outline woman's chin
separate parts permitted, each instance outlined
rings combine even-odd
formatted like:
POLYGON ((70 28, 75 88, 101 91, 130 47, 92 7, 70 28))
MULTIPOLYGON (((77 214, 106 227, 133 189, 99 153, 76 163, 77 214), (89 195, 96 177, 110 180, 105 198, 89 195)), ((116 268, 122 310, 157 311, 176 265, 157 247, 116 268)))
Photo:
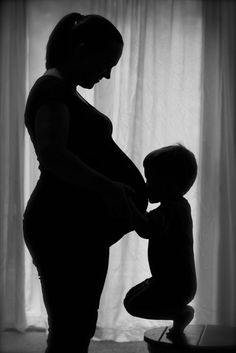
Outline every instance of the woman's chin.
POLYGON ((80 86, 86 89, 91 89, 93 88, 95 84, 99 83, 99 80, 95 80, 97 81, 88 81, 81 83, 80 82, 80 86))
POLYGON ((149 198, 149 203, 152 204, 158 203, 161 201, 157 198, 149 198))

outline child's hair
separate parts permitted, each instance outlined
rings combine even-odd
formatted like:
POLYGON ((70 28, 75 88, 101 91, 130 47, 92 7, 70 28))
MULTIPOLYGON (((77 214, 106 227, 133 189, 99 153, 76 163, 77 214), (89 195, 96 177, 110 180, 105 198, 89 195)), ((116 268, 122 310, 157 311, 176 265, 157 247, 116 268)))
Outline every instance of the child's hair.
POLYGON ((57 67, 66 61, 72 54, 75 47, 81 43, 95 47, 101 48, 102 47, 110 42, 116 42, 124 44, 121 34, 111 22, 102 16, 93 14, 86 15, 82 15, 78 13, 69 13, 62 18, 57 24, 51 33, 47 44, 46 53, 46 69, 57 67))
POLYGON ((180 191, 183 195, 188 192, 195 180, 197 175, 197 163, 194 154, 182 145, 178 144, 164 147, 153 151, 146 156, 144 160, 143 165, 147 174, 154 176, 160 174, 170 178, 178 187, 180 191))

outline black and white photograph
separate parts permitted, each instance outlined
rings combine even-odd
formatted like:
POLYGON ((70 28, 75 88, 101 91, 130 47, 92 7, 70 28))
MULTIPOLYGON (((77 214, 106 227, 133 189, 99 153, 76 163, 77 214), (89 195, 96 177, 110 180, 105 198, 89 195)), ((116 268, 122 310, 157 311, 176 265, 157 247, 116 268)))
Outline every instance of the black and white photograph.
POLYGON ((236 349, 236 0, 0 0, 0 353, 180 353, 231 352, 236 349))

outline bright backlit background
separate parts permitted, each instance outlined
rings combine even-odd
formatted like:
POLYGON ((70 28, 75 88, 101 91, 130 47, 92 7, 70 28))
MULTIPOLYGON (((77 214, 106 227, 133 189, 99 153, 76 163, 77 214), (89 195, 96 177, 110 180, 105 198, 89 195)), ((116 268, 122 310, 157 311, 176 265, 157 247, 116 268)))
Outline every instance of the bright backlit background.
MULTIPOLYGON (((181 143, 194 152, 199 166, 198 180, 186 196, 191 205, 194 227, 194 245, 198 282, 198 292, 192 304, 196 311, 194 323, 214 323, 235 324, 235 221, 233 214, 235 207, 235 134, 233 93, 235 88, 233 75, 234 69, 235 45, 233 40, 235 7, 233 3, 191 0, 91 0, 85 1, 34 0, 30 1, 8 2, 4 9, 4 34, 11 33, 7 42, 6 35, 0 38, 6 60, 1 63, 1 73, 10 86, 19 81, 19 90, 14 84, 15 96, 22 94, 25 100, 35 80, 45 72, 45 49, 49 34, 59 19, 67 13, 75 11, 83 14, 96 13, 105 16, 115 24, 122 34, 125 43, 122 57, 119 63, 113 70, 110 80, 104 80, 92 90, 77 89, 86 99, 110 118, 114 126, 113 138, 143 173, 142 162, 145 155, 154 149, 170 144, 181 143), (11 60, 22 63, 26 70, 12 71, 11 60), (25 47, 19 45, 19 38, 23 40, 25 47), (11 20, 7 20, 8 13, 12 13, 11 20)), ((96 336, 103 339, 114 339, 119 341, 143 339, 143 333, 147 328, 164 324, 163 322, 139 319, 130 316, 125 310, 122 303, 126 292, 134 285, 150 276, 147 258, 147 242, 133 231, 112 247, 108 274, 101 300, 96 336)), ((21 216, 14 221, 11 217, 12 227, 2 226, 2 260, 0 269, 2 274, 4 312, 2 326, 24 329, 30 326, 47 328, 47 319, 36 270, 22 240, 21 221, 21 216), (17 236, 12 237, 12 229, 17 236), (17 291, 18 295, 9 294, 17 291)), ((27 132, 22 130, 24 105, 22 101, 14 114, 19 120, 1 119, 5 135, 2 163, 15 153, 20 153, 22 163, 20 165, 22 185, 12 176, 20 167, 16 165, 0 176, 5 183, 0 206, 6 223, 12 213, 12 204, 18 205, 21 214, 39 176, 35 154, 27 132), (9 144, 9 131, 21 131, 21 139, 15 138, 9 144), (8 189, 13 186, 21 191, 9 199, 8 189)), ((11 102, 8 89, 2 83, 1 103, 1 117, 12 117, 12 112, 7 103, 11 102)))

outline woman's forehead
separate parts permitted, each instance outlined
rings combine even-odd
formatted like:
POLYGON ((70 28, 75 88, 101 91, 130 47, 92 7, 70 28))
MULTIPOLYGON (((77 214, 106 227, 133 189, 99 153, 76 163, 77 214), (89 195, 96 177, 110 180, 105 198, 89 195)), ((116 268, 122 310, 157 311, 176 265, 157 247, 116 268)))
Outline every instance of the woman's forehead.
POLYGON ((106 46, 102 48, 100 48, 99 53, 102 59, 103 59, 112 66, 115 66, 118 62, 122 54, 123 49, 123 45, 122 43, 112 42, 106 46))

